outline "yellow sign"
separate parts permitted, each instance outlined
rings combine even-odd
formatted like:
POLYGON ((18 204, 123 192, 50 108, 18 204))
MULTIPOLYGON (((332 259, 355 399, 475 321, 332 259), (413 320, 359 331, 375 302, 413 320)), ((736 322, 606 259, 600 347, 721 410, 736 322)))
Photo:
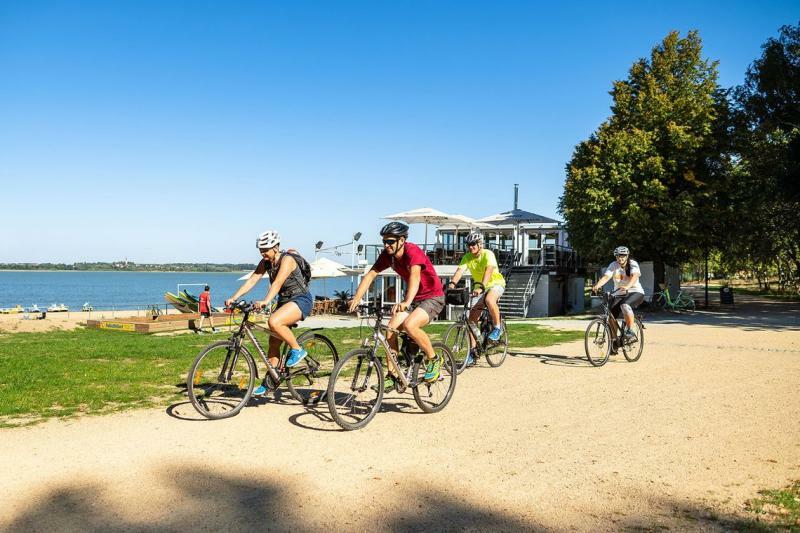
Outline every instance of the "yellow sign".
POLYGON ((131 323, 113 322, 103 321, 99 324, 101 329, 115 330, 124 331, 128 331, 135 332, 135 324, 131 323))

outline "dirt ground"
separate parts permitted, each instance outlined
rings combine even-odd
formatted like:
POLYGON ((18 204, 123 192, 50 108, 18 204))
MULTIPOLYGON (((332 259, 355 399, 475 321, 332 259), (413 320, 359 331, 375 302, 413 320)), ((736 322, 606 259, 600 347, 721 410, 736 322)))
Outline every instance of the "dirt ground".
MULTIPOLYGON (((572 530, 669 529, 714 531, 736 529, 746 517, 742 506, 762 488, 779 488, 800 476, 800 305, 749 301, 729 310, 687 316, 666 314, 647 317, 646 348, 640 362, 630 364, 617 355, 603 368, 592 368, 584 358, 582 341, 518 353, 498 369, 477 367, 460 376, 452 403, 439 414, 425 415, 415 406, 412 395, 389 394, 382 410, 365 430, 343 433, 321 412, 306 411, 285 396, 251 405, 231 420, 201 421, 188 404, 2 430, 0 529, 77 531, 278 530, 572 530)), ((559 327, 584 327, 582 320, 553 321, 559 327)))

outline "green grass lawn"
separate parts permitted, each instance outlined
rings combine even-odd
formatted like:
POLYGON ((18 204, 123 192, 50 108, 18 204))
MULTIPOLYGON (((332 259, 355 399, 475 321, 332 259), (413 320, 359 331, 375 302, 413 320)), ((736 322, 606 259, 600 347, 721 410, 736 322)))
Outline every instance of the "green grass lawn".
POLYGON ((759 520, 759 525, 766 525, 763 530, 790 531, 800 531, 800 480, 780 490, 763 490, 759 492, 761 497, 748 502, 746 506, 747 510, 759 520))
MULTIPOLYGON (((54 417, 64 417, 82 413, 94 414, 139 407, 165 406, 185 398, 185 377, 189 367, 197 353, 208 343, 226 338, 228 333, 201 336, 191 335, 156 336, 86 329, 41 333, 20 333, 0 335, 0 427, 20 425, 54 417)), ((582 338, 582 333, 554 330, 534 324, 511 324, 508 329, 512 349, 545 346, 582 338)), ((332 339, 341 354, 358 347, 361 336, 370 333, 369 328, 328 328, 323 332, 332 339)), ((440 338, 448 324, 435 324, 426 329, 433 338, 440 338)))

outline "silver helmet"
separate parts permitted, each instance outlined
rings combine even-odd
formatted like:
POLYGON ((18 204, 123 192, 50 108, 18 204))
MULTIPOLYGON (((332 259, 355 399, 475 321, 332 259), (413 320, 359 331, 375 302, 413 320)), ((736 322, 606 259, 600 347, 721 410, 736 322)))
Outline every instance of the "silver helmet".
POLYGON ((280 237, 277 231, 268 230, 259 234, 257 238, 257 249, 269 249, 275 246, 280 244, 280 237))

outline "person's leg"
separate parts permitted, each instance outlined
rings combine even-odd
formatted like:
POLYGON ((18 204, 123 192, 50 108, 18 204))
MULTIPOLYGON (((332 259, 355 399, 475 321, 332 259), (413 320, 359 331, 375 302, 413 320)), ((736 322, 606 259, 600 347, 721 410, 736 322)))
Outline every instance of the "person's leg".
POLYGON ((433 360, 436 356, 429 336, 421 329, 432 320, 425 309, 418 307, 408 315, 403 324, 403 328, 412 340, 414 340, 424 352, 428 360, 433 360))
POLYGON ((294 335, 288 326, 296 323, 302 320, 302 312, 299 307, 295 302, 288 302, 277 309, 271 314, 268 320, 268 325, 271 331, 291 348, 296 350, 300 348, 294 335))
MULTIPOLYGON (((408 311, 407 312, 394 313, 387 325, 389 329, 386 334, 388 343, 391 350, 397 355, 399 348, 397 334, 393 330, 398 330, 402 331, 404 322, 409 315, 408 311)), ((387 353, 387 371, 392 374, 397 375, 401 373, 399 369, 394 368, 390 359, 387 353)))
MULTIPOLYGON (((483 294, 476 302, 471 309, 468 318, 471 323, 475 325, 477 330, 477 325, 480 318, 481 313, 485 306, 485 294, 483 294)), ((472 335, 468 334, 469 341, 471 350, 476 347, 476 341, 472 335)))
POLYGON ((494 327, 499 328, 501 324, 500 313, 498 302, 502 294, 502 292, 497 289, 493 288, 487 292, 485 299, 494 327))
POLYGON ((203 328, 203 324, 205 316, 201 313, 200 316, 199 322, 197 328, 197 332, 200 333, 202 332, 203 328))
POLYGON ((493 287, 487 292, 485 300, 494 326, 492 331, 489 336, 489 340, 494 342, 499 341, 502 333, 501 329, 500 312, 498 303, 499 299, 503 292, 501 287, 493 287))
POLYGON ((277 368, 279 363, 280 355, 280 349, 283 343, 283 341, 278 337, 271 334, 269 338, 268 351, 268 355, 269 361, 272 366, 277 368))

